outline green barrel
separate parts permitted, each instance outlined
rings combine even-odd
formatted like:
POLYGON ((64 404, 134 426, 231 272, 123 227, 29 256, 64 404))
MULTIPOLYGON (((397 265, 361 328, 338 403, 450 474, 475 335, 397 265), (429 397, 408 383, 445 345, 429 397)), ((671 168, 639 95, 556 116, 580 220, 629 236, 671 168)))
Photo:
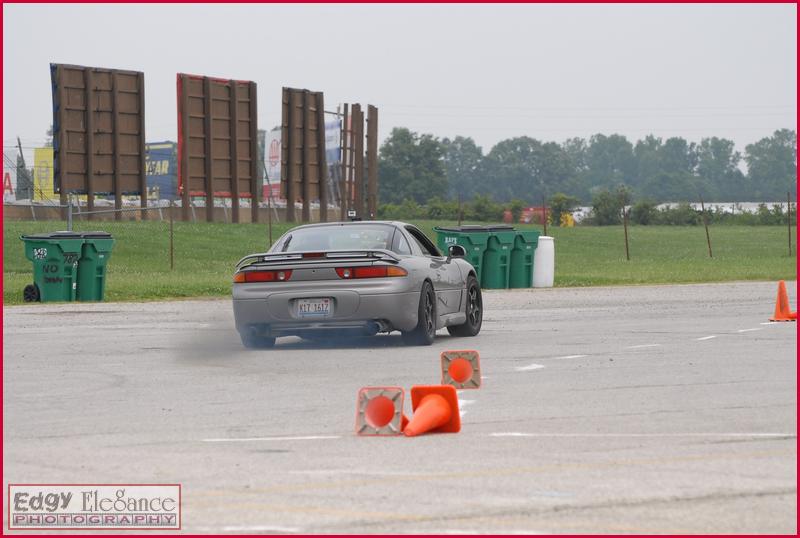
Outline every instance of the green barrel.
POLYGON ((481 280, 481 287, 488 289, 504 289, 509 287, 509 277, 511 250, 514 244, 514 238, 516 234, 513 230, 507 227, 496 227, 491 229, 483 262, 483 272, 481 280))
POLYGON ((511 252, 509 278, 509 288, 528 288, 532 287, 533 266, 534 255, 538 242, 539 232, 531 230, 527 231, 518 230, 514 239, 514 244, 511 252))
POLYGON ((24 244, 26 258, 33 262, 34 284, 25 287, 24 298, 26 302, 35 301, 49 302, 60 301, 74 301, 76 297, 78 264, 84 239, 79 234, 71 232, 56 232, 32 235, 24 235, 20 237, 24 244))
POLYGON ((114 244, 114 240, 110 233, 102 232, 82 232, 81 235, 84 240, 81 257, 78 266, 78 276, 77 297, 78 301, 103 301, 104 297, 105 284, 107 264, 114 244))
POLYGON ((459 245, 465 248, 466 254, 465 259, 474 267, 479 281, 481 280, 484 255, 487 245, 489 234, 483 226, 476 226, 465 225, 465 226, 450 228, 441 228, 437 227, 433 229, 437 234, 437 246, 445 256, 450 245, 459 245))

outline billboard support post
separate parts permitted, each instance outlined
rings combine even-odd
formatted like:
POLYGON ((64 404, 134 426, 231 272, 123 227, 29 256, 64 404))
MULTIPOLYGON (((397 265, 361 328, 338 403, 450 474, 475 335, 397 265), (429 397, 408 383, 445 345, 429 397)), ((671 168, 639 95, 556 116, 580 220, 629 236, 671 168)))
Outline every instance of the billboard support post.
MULTIPOLYGON (((145 107, 144 90, 139 93, 139 112, 140 112, 138 125, 139 145, 139 153, 141 157, 139 164, 139 176, 140 206, 142 209, 146 209, 148 204, 147 179, 146 180, 145 159, 145 107)), ((140 71, 137 75, 138 87, 144 89, 144 74, 140 71)), ((141 220, 147 220, 148 211, 141 211, 141 220)))
POLYGON ((322 92, 316 93, 316 111, 317 139, 316 143, 317 147, 318 179, 319 217, 320 222, 328 222, 328 172, 326 154, 326 135, 324 113, 324 97, 322 92))
MULTIPOLYGON (((96 166, 94 161, 96 152, 94 146, 94 137, 96 131, 94 121, 95 111, 94 84, 92 78, 92 69, 87 69, 83 71, 86 91, 86 109, 85 113, 86 145, 86 178, 87 200, 87 210, 91 213, 87 216, 90 220, 93 218, 94 204, 94 188, 95 186, 94 177, 96 166)), ((116 128, 117 108, 117 103, 115 102, 113 108, 114 108, 113 119, 113 128, 115 143, 118 136, 118 132, 116 128)), ((117 166, 116 158, 117 159, 118 152, 115 152, 115 160, 114 167, 116 172, 117 166)), ((112 85, 116 80, 116 76, 112 75, 112 85)), ((116 98, 116 91, 114 95, 116 98)))
POLYGON ((307 90, 303 90, 302 95, 302 112, 301 116, 302 134, 303 141, 301 150, 302 168, 302 222, 311 222, 311 211, 310 209, 312 185, 311 180, 312 173, 311 172, 312 163, 311 158, 311 146, 312 134, 310 128, 312 120, 310 101, 313 95, 307 90))
POLYGON ((209 77, 203 77, 204 109, 204 132, 205 158, 204 162, 205 168, 205 194, 206 200, 205 204, 206 208, 206 221, 211 223, 214 219, 214 201, 213 178, 213 167, 212 144, 213 137, 211 117, 211 112, 212 108, 211 83, 209 77))
MULTIPOLYGON (((119 132, 119 104, 118 79, 115 73, 112 73, 112 98, 114 111, 112 115, 112 121, 114 134, 113 143, 115 149, 114 164, 114 172, 113 181, 115 197, 115 210, 122 209, 122 193, 119 187, 120 181, 119 173, 120 167, 120 158, 119 143, 120 139, 119 132)), ((122 216, 121 212, 117 211, 115 214, 115 220, 121 220, 122 216)))
MULTIPOLYGON (((181 177, 181 206, 182 220, 185 222, 192 220, 193 212, 189 188, 189 159, 188 155, 182 155, 182 148, 178 148, 178 158, 180 162, 179 169, 179 174, 181 177)), ((179 90, 180 114, 179 120, 181 136, 179 138, 179 146, 188 143, 181 140, 189 137, 189 122, 188 89, 183 88, 183 80, 179 74, 177 82, 179 90)))
POLYGON ((340 221, 346 221, 349 198, 348 165, 348 150, 349 132, 348 128, 349 114, 349 104, 344 103, 344 112, 340 136, 340 163, 341 167, 340 190, 340 221))
POLYGON ((232 214, 232 223, 240 223, 239 192, 239 185, 238 162, 239 158, 238 151, 237 129, 238 125, 238 107, 237 84, 233 83, 230 87, 230 98, 231 102, 229 127, 231 164, 231 192, 232 214))
MULTIPOLYGON (((257 113, 257 84, 251 80, 248 85, 249 91, 249 109, 251 121, 249 122, 250 132, 250 176, 251 180, 250 184, 251 198, 251 223, 258 223, 259 196, 258 189, 259 185, 258 176, 259 165, 258 138, 257 113)), ((238 167, 238 163, 234 166, 238 167)))
POLYGON ((378 170, 377 158, 378 144, 378 109, 372 105, 368 105, 367 134, 367 166, 368 170, 367 185, 367 211, 370 219, 375 219, 377 216, 377 192, 378 170))
POLYGON ((364 134, 363 129, 364 119, 360 104, 355 104, 353 107, 353 113, 354 148, 354 195, 355 199, 354 208, 358 216, 363 218, 364 214, 364 134))

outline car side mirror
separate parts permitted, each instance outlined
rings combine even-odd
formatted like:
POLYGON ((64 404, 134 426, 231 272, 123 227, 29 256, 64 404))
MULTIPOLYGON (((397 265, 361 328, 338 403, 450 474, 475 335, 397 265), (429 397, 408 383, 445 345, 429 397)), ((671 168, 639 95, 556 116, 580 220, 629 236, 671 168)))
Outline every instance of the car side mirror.
POLYGON ((453 258, 462 258, 466 256, 466 251, 464 247, 459 245, 451 245, 448 249, 448 257, 453 258))

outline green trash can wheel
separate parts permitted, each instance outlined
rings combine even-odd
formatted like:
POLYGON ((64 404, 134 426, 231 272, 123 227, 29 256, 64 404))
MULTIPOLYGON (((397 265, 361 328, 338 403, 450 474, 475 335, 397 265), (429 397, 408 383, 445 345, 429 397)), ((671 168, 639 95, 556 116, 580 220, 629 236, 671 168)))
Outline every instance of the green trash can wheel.
POLYGON ((23 294, 24 302, 40 302, 40 294, 38 286, 35 284, 30 284, 24 287, 23 294))

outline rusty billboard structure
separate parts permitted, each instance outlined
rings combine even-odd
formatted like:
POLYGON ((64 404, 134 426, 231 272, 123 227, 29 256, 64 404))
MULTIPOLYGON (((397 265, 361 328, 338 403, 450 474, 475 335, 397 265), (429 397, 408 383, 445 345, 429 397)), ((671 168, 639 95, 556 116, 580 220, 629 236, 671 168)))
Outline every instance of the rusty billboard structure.
POLYGON ((294 204, 297 199, 302 199, 302 220, 307 222, 311 220, 311 202, 314 198, 319 200, 320 221, 327 222, 328 196, 327 183, 328 179, 325 144, 324 97, 322 92, 284 87, 282 91, 282 117, 281 194, 287 200, 286 217, 287 223, 296 221, 294 204))
POLYGON ((180 73, 177 77, 178 112, 178 187, 182 201, 182 215, 184 220, 190 220, 191 198, 197 196, 205 197, 206 221, 214 220, 214 197, 231 198, 232 222, 240 222, 240 198, 250 198, 251 222, 257 222, 261 172, 258 154, 257 87, 255 82, 214 78, 180 73))
POLYGON ((145 162, 145 99, 144 76, 143 72, 62 64, 50 64, 53 108, 53 170, 54 192, 59 194, 62 206, 66 204, 68 194, 86 194, 89 212, 94 209, 95 195, 113 195, 116 209, 122 208, 122 195, 139 195, 141 207, 147 207, 147 194, 145 162))
POLYGON ((342 202, 340 208, 340 219, 345 220, 349 211, 354 211, 358 217, 373 219, 377 217, 378 153, 378 108, 368 104, 366 123, 366 155, 365 157, 364 134, 365 122, 364 113, 360 104, 345 104, 342 124, 341 145, 341 167, 340 196, 342 202))
POLYGON ((368 105, 367 126, 367 214, 370 219, 375 219, 377 215, 378 165, 377 157, 378 151, 378 109, 372 105, 368 105))

